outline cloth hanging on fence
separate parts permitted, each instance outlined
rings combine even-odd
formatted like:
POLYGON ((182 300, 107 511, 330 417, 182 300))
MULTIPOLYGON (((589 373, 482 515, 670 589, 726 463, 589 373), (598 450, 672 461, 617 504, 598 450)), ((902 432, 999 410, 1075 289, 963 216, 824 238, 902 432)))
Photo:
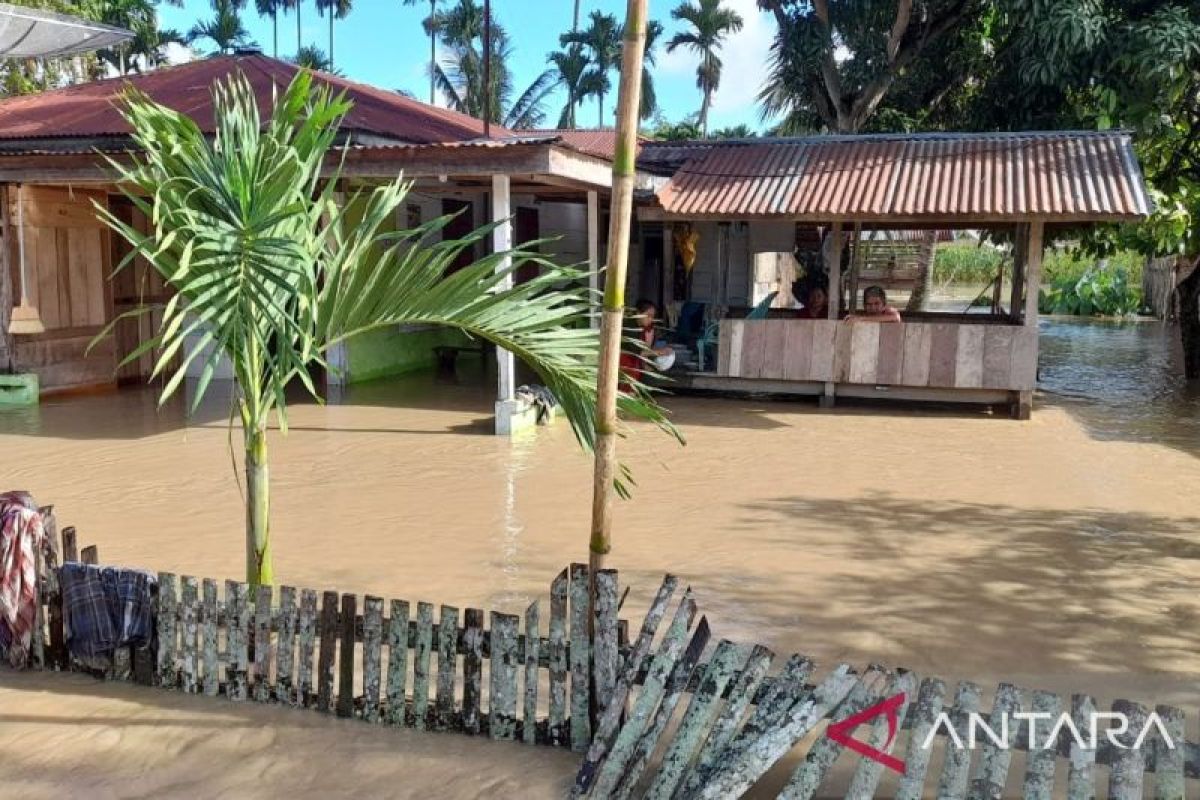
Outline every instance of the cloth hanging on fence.
POLYGON ((111 656, 116 648, 129 645, 141 647, 149 643, 153 629, 153 606, 152 589, 157 580, 154 575, 142 570, 98 566, 69 561, 60 571, 67 645, 74 657, 87 661, 111 656))
POLYGON ((27 663, 37 611, 37 552, 45 546, 45 535, 42 517, 32 497, 26 492, 0 493, 0 645, 4 648, 8 661, 13 667, 21 668, 27 663))
POLYGON ((516 397, 530 403, 536 407, 536 422, 541 423, 546 419, 557 404, 557 399, 547 387, 537 384, 519 386, 515 393, 516 397))

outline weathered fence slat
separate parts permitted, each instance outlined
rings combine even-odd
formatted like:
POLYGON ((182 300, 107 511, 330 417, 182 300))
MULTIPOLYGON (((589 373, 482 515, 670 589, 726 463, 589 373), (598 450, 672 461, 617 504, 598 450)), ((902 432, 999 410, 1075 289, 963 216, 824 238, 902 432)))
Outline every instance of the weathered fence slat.
POLYGON ((260 584, 257 588, 255 607, 254 632, 255 681, 254 688, 254 699, 259 702, 269 702, 272 697, 270 680, 272 648, 271 639, 272 586, 260 584))
POLYGON ((158 575, 157 615, 158 657, 157 662, 160 686, 167 688, 174 688, 176 681, 175 657, 176 649, 176 625, 175 574, 160 571, 158 575))
POLYGON ((459 614, 458 608, 442 604, 438 631, 435 721, 434 730, 447 730, 453 725, 455 700, 454 694, 457 665, 457 637, 459 614))
POLYGON ((479 609, 467 608, 464 614, 463 698, 462 703, 462 724, 464 732, 477 735, 481 729, 481 703, 484 630, 485 616, 483 611, 479 609))
POLYGON ((350 717, 354 716, 355 634, 355 622, 357 614, 357 595, 348 593, 341 596, 339 664, 338 687, 336 706, 336 714, 340 717, 350 717))
POLYGON ((989 720, 989 728, 998 735, 1007 735, 1003 747, 987 736, 971 785, 969 797, 975 800, 999 800, 1003 795, 1012 758, 1012 746, 1015 741, 1015 727, 1008 724, 1021 707, 1019 690, 1011 684, 1003 683, 998 686, 989 720))
POLYGON ((614 797, 622 799, 631 797, 657 747, 664 737, 676 707, 690 680, 711 637, 711 632, 706 618, 702 617, 693 632, 693 636, 682 656, 678 661, 668 680, 658 709, 651 724, 642 735, 636 746, 631 760, 614 797))
POLYGON ((578 752, 586 751, 592 739, 590 716, 590 662, 591 658, 588 614, 589 604, 588 567, 582 564, 572 564, 570 571, 570 644, 569 655, 571 678, 570 703, 570 722, 571 748, 578 752))
POLYGON ((559 745, 567 741, 567 675, 568 671, 567 648, 567 626, 568 572, 565 568, 551 583, 551 595, 549 629, 549 697, 548 742, 553 745, 559 745))
POLYGON ((61 534, 62 542, 62 557, 63 563, 70 562, 76 562, 79 560, 77 547, 77 532, 75 526, 68 526, 63 529, 61 534))
POLYGON ((183 576, 180 580, 181 585, 180 596, 182 675, 182 691, 189 693, 196 693, 199 686, 197 648, 198 584, 196 578, 191 576, 183 576))
POLYGON ((1172 706, 1158 705, 1156 710, 1174 747, 1168 747, 1159 735, 1154 739, 1155 765, 1155 781, 1154 796, 1155 800, 1182 800, 1185 796, 1185 715, 1183 711, 1172 706))
MULTIPOLYGON (((33 670, 42 670, 45 665, 45 647, 44 643, 46 619, 45 604, 47 600, 44 583, 35 577, 34 588, 34 617, 28 663, 33 670)), ((44 568, 41 548, 34 548, 34 576, 41 576, 44 568)))
POLYGON ((317 707, 319 711, 329 713, 333 711, 334 676, 337 632, 338 596, 336 592, 324 591, 322 597, 322 606, 318 632, 319 644, 317 678, 317 707))
POLYGON ((409 603, 403 600, 391 600, 390 605, 388 636, 388 669, 387 682, 388 722, 393 725, 406 725, 406 698, 409 619, 409 603))
POLYGON ((220 682, 218 652, 219 626, 218 586, 214 579, 204 578, 202 586, 203 598, 201 624, 203 683, 203 694, 215 697, 219 692, 220 682))
POLYGON ((1126 732, 1120 737, 1125 747, 1116 750, 1110 767, 1109 786, 1109 800, 1141 800, 1143 795, 1144 773, 1146 764, 1144 749, 1131 746, 1146 726, 1148 711, 1145 706, 1126 700, 1116 700, 1112 707, 1113 713, 1124 714, 1128 723, 1126 732))
POLYGON ((618 595, 618 580, 616 570, 598 570, 594 577, 595 591, 593 626, 594 631, 592 660, 593 682, 592 692, 595 710, 600 713, 607 708, 613 696, 616 685, 619 655, 617 637, 618 595))
POLYGON ((517 648, 519 625, 519 616, 491 612, 491 647, 489 709, 489 734, 492 739, 514 739, 516 730, 517 680, 517 648))
MULTIPOLYGON (((965 797, 968 785, 971 749, 954 747, 951 742, 946 742, 943 767, 938 786, 937 796, 946 800, 960 800, 965 797)), ((978 712, 981 694, 981 690, 978 685, 968 682, 960 682, 956 690, 955 702, 953 707, 959 741, 968 741, 967 715, 978 712)))
POLYGON ((418 602, 416 636, 414 653, 413 724, 417 730, 424 730, 428 723, 428 714, 430 659, 432 648, 433 608, 430 603, 418 602))
MULTIPOLYGON (((844 750, 843 745, 829 737, 823 737, 812 746, 803 762, 796 769, 779 797, 789 800, 808 800, 815 796, 829 770, 844 750)), ((884 692, 886 676, 883 668, 872 665, 855 685, 844 702, 837 706, 832 722, 840 723, 877 702, 884 692)))
POLYGON ((241 701, 248 698, 248 680, 249 668, 248 647, 250 632, 251 609, 249 599, 249 588, 246 583, 234 582, 227 584, 227 604, 229 604, 228 622, 229 638, 229 659, 227 695, 233 700, 241 701))
POLYGON ((363 675, 364 695, 363 718, 369 722, 378 722, 380 717, 381 662, 382 658, 383 598, 365 595, 363 613, 364 619, 363 644, 363 675))
MULTIPOLYGON (((1084 747, 1072 737, 1069 750, 1068 795, 1069 800, 1094 800, 1096 790, 1095 776, 1096 749, 1084 747)), ((1072 721, 1078 731, 1088 730, 1096 710, 1094 701, 1090 696, 1075 693, 1072 697, 1072 721)))
POLYGON ((279 620, 279 629, 275 653, 276 675, 273 697, 276 702, 291 703, 296 695, 294 676, 296 623, 296 589, 290 586, 281 586, 280 591, 280 598, 278 614, 279 620))
POLYGON ((1054 777, 1057 755, 1057 746, 1046 747, 1047 740, 1062 711, 1060 698, 1054 693, 1042 691, 1033 691, 1031 705, 1032 713, 1036 715, 1032 722, 1032 739, 1029 743, 1023 791, 1023 800, 1051 800, 1054 788, 1054 777))
POLYGON ((709 728, 716 719, 726 687, 737 673, 747 656, 747 650, 723 639, 718 645, 689 704, 680 724, 665 754, 659 771, 646 796, 648 800, 670 800, 688 769, 709 728))
POLYGON ((683 796, 690 796, 695 793, 715 766, 720 753, 732 742, 739 726, 774 658, 774 653, 761 645, 756 645, 751 651, 743 668, 729 693, 728 701, 703 744, 694 767, 685 778, 683 796))
POLYGON ((318 597, 316 591, 311 589, 302 589, 300 596, 300 610, 298 626, 298 661, 296 681, 296 692, 292 702, 302 708, 310 704, 313 691, 313 657, 317 635, 317 607, 318 597))
POLYGON ((731 749, 738 750, 750 745, 754 740, 780 724, 792 706, 801 700, 804 694, 807 681, 814 668, 814 663, 808 658, 800 654, 793 654, 786 663, 780 674, 771 685, 739 733, 735 736, 730 745, 731 749))
POLYGON ((540 634, 539 606, 536 600, 527 608, 524 616, 525 636, 525 661, 522 724, 522 740, 528 744, 534 744, 538 739, 537 701, 539 680, 538 675, 540 634))
MULTIPOLYGON (((860 759, 853 775, 845 796, 849 800, 871 800, 875 795, 883 773, 884 764, 874 759, 860 759)), ((895 711, 897 729, 902 727, 910 707, 916 685, 915 675, 908 671, 900 671, 890 682, 884 697, 890 698, 902 695, 903 699, 895 711)), ((884 715, 876 718, 868 738, 868 743, 878 751, 890 755, 895 743, 889 725, 889 721, 884 715)))
MULTIPOLYGON (((777 761, 795 746, 798 741, 806 735, 835 707, 842 703, 857 681, 857 677, 848 665, 842 663, 811 693, 807 693, 787 710, 778 724, 763 735, 747 741, 744 746, 735 751, 731 748, 720 760, 719 767, 702 787, 697 796, 702 800, 714 800, 742 796, 777 761)), ((788 690, 787 695, 793 694, 795 690, 788 690)))
POLYGON ((895 796, 895 800, 919 800, 923 795, 923 788, 933 748, 931 742, 929 747, 924 746, 942 710, 946 689, 945 683, 937 678, 926 678, 921 683, 913 711, 914 721, 910 732, 905 763, 905 774, 901 777, 895 796))

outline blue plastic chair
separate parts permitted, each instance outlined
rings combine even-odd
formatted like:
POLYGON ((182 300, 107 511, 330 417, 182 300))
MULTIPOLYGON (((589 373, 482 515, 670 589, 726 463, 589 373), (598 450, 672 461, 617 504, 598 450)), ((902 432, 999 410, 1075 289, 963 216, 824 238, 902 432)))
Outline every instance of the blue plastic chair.
MULTIPOLYGON (((711 346, 715 348, 718 342, 719 334, 719 322, 711 322, 704 333, 697 341, 698 371, 705 371, 706 356, 707 348, 711 346)), ((770 307, 779 292, 771 292, 746 315, 745 320, 762 320, 768 317, 770 307)))

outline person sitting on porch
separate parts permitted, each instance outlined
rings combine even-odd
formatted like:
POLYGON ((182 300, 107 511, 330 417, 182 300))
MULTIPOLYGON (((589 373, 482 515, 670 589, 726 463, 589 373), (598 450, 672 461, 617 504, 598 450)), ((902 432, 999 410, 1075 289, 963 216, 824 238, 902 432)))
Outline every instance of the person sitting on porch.
POLYGON ((797 316, 802 319, 826 319, 828 315, 828 297, 825 287, 820 285, 813 285, 808 290, 804 304, 797 316))
POLYGON ((900 313, 888 304, 885 290, 881 286, 873 285, 863 290, 863 312, 846 316, 847 321, 854 321, 858 320, 883 323, 897 323, 902 321, 900 313))
POLYGON ((620 371, 632 381, 640 381, 647 358, 653 358, 655 366, 661 371, 669 370, 674 364, 675 356, 674 349, 657 340, 655 321, 657 309, 651 300, 642 299, 637 302, 632 319, 634 330, 629 334, 630 338, 640 341, 645 346, 642 352, 623 352, 620 358, 620 371))

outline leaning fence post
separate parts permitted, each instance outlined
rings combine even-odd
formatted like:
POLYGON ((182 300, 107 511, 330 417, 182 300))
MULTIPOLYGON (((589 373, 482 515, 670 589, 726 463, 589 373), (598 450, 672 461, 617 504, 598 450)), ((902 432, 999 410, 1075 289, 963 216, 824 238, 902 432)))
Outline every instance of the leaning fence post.
POLYGON ((175 651, 176 644, 175 601, 175 574, 161 571, 158 575, 157 617, 158 637, 158 657, 157 662, 160 687, 175 688, 176 682, 175 651))

